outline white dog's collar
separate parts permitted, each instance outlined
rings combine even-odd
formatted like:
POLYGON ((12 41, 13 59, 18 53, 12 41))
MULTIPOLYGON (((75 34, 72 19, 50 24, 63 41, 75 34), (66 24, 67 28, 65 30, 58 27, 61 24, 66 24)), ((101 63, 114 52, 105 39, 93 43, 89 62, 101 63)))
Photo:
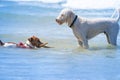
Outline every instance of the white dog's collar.
POLYGON ((73 21, 69 27, 71 28, 77 19, 78 16, 76 15, 73 21))

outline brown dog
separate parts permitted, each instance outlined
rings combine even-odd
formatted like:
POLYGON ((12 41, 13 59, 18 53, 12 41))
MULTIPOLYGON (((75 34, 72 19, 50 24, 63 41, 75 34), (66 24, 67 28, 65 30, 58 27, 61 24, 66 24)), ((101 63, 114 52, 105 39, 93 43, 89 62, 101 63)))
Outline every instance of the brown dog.
POLYGON ((28 39, 25 43, 20 42, 20 43, 9 42, 3 43, 0 39, 0 46, 7 47, 12 47, 25 48, 30 48, 31 49, 44 47, 45 48, 51 48, 47 46, 45 46, 49 43, 45 43, 41 42, 39 38, 35 36, 33 36, 29 38, 28 39))
POLYGON ((28 37, 28 41, 32 44, 31 45, 38 48, 44 47, 45 48, 51 48, 45 45, 49 44, 47 43, 42 43, 38 37, 34 36, 33 36, 29 38, 28 37))

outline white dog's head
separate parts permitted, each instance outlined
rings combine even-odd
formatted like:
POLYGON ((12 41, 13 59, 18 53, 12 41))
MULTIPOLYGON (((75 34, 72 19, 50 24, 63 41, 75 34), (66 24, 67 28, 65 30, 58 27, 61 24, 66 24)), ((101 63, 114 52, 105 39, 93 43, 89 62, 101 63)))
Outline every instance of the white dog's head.
POLYGON ((70 22, 72 15, 74 15, 73 11, 69 9, 63 9, 60 13, 58 17, 56 18, 56 22, 60 25, 66 22, 66 23, 70 22))

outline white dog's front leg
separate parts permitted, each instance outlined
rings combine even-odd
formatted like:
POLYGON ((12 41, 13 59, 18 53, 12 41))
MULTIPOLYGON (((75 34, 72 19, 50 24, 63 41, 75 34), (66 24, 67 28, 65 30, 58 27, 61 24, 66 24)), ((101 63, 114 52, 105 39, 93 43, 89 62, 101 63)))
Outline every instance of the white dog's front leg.
POLYGON ((83 40, 83 41, 78 40, 79 45, 84 48, 87 49, 89 48, 88 43, 88 41, 87 40, 83 40))
POLYGON ((88 41, 89 40, 84 39, 83 42, 83 48, 88 49, 89 48, 88 41))
POLYGON ((83 48, 88 49, 89 48, 88 43, 88 41, 83 41, 83 48))
POLYGON ((78 41, 79 44, 82 48, 83 46, 83 42, 79 40, 78 41))

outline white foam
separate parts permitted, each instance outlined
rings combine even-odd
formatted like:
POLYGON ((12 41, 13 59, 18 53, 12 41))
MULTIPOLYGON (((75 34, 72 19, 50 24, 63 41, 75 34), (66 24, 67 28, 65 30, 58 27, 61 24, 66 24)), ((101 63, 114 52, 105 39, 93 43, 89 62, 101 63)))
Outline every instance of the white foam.
MULTIPOLYGON (((42 2, 45 3, 57 3, 55 4, 59 3, 58 4, 61 2, 65 2, 61 4, 61 7, 67 7, 75 9, 98 9, 113 8, 120 8, 120 0, 7 0, 8 1, 15 1, 20 3, 23 2, 21 3, 25 2, 29 2, 32 1, 32 3, 33 3, 37 2, 35 3, 39 6, 41 4, 38 4, 42 2)), ((34 4, 32 4, 34 5, 36 4, 34 4)))
POLYGON ((64 7, 68 7, 78 9, 87 9, 92 8, 93 9, 104 8, 102 9, 107 8, 113 8, 120 7, 120 0, 67 0, 67 3, 63 4, 64 7))
POLYGON ((22 2, 27 2, 31 1, 38 2, 51 3, 57 3, 65 0, 7 0, 5 1, 9 1, 22 2))
POLYGON ((38 0, 43 2, 46 3, 58 3, 64 0, 38 0))

